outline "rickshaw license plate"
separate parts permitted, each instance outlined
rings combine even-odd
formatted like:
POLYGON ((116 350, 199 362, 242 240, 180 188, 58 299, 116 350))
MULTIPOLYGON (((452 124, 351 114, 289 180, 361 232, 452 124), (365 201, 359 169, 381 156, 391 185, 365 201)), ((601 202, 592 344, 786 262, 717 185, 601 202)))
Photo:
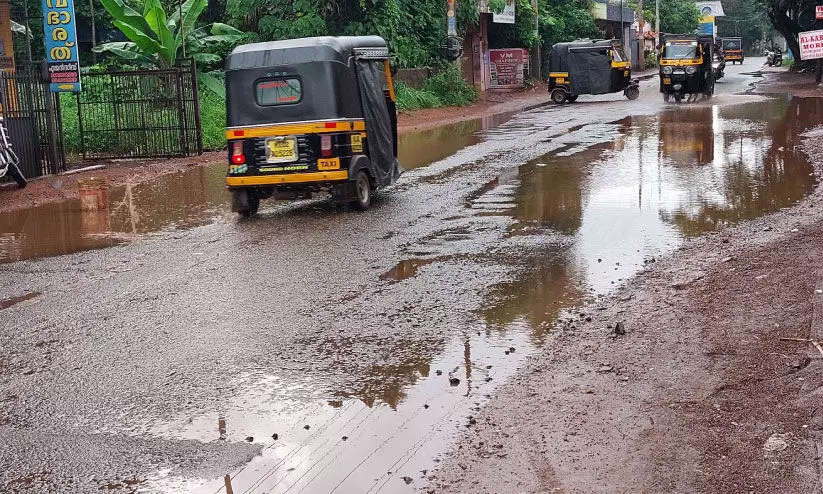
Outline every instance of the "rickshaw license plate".
POLYGON ((351 142, 352 152, 359 153, 363 151, 362 136, 361 134, 351 134, 351 142))
POLYGON ((671 84, 671 79, 669 78, 663 78, 663 84, 671 84))
POLYGON ((326 159, 319 159, 317 163, 317 169, 320 171, 336 170, 340 169, 340 158, 328 158, 326 159))
POLYGON ((273 163, 297 161, 297 147, 295 138, 280 138, 278 139, 269 139, 266 146, 267 152, 267 162, 273 163))

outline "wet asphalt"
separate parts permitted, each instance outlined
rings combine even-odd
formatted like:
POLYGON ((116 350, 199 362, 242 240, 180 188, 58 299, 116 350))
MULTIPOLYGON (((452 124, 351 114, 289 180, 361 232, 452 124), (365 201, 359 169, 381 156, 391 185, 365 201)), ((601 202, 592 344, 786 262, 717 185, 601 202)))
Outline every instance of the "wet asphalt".
MULTIPOLYGON (((815 122, 797 119, 807 106, 789 98, 763 100, 743 94, 758 77, 759 59, 740 66, 730 66, 714 100, 680 107, 662 102, 655 78, 641 83, 642 97, 633 103, 618 95, 583 97, 574 105, 545 107, 493 121, 465 124, 429 137, 413 136, 403 149, 412 168, 365 214, 322 200, 262 205, 259 217, 242 221, 228 213, 219 170, 196 170, 138 192, 137 207, 124 207, 87 231, 77 218, 58 223, 78 229, 79 247, 56 227, 0 222, 0 356, 0 490, 34 492, 394 492, 418 490, 491 393, 541 347, 556 317, 589 297, 605 293, 645 265, 705 231, 794 204, 815 187, 810 166, 792 150, 797 135, 815 122), (188 196, 182 209, 173 201, 188 196)), ((74 218, 71 206, 43 217, 74 218)), ((125 206, 127 193, 115 192, 113 201, 125 206)))

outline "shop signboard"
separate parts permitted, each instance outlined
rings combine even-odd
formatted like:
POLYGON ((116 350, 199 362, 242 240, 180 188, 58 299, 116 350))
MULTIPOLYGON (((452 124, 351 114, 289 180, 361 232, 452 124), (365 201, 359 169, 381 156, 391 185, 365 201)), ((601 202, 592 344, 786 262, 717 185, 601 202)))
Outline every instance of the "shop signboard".
POLYGON ((801 60, 806 60, 819 59, 823 58, 823 30, 818 30, 816 31, 801 32, 798 34, 798 38, 800 49, 800 56, 801 60))
POLYGON ((493 13, 492 20, 494 23, 513 24, 515 23, 515 7, 514 0, 506 0, 505 7, 501 13, 493 13))
POLYGON ((490 88, 515 88, 522 87, 524 83, 525 72, 528 68, 528 51, 523 49, 494 49, 489 51, 490 75, 490 88))
POLYGON ((81 89, 79 61, 75 21, 74 0, 42 0, 42 6, 44 29, 44 40, 46 52, 46 63, 52 92, 79 92, 81 89))

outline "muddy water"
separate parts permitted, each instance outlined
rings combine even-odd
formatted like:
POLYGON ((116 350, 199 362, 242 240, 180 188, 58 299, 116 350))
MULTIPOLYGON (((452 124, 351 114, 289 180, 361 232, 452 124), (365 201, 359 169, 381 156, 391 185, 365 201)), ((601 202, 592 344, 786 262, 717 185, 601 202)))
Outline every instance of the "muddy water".
MULTIPOLYGON (((118 188, 109 192, 109 210, 93 212, 82 211, 78 200, 47 204, 20 212, 0 213, 0 263, 65 254, 114 246, 142 235, 173 228, 187 228, 197 226, 230 216, 229 197, 225 189, 225 166, 217 165, 205 168, 198 167, 145 184, 118 188)), ((512 112, 447 125, 433 129, 407 133, 400 137, 398 155, 405 169, 417 168, 447 157, 465 147, 478 143, 482 138, 480 132, 498 126, 512 118, 512 112)))
MULTIPOLYGON (((685 107, 653 117, 632 118, 615 123, 611 131, 614 137, 568 157, 562 149, 520 167, 514 172, 508 170, 469 203, 476 215, 501 215, 515 218, 509 235, 523 235, 548 230, 564 234, 574 242, 558 267, 552 262, 540 264, 550 272, 570 263, 592 291, 602 293, 634 274, 643 265, 679 246, 685 239, 795 204, 814 189, 813 169, 795 147, 806 129, 823 120, 823 99, 794 99, 719 108, 708 106, 685 107)), ((525 268, 530 279, 535 271, 525 268)), ((527 283, 528 290, 534 290, 534 283, 527 283)))

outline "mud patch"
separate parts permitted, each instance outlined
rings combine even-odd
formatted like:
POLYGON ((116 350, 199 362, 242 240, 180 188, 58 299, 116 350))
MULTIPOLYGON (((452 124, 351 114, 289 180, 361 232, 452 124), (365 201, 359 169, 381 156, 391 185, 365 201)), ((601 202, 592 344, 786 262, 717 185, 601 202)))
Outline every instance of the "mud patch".
POLYGON ((6 309, 22 302, 33 299, 42 294, 39 292, 30 292, 21 296, 8 298, 0 301, 0 310, 6 309))

